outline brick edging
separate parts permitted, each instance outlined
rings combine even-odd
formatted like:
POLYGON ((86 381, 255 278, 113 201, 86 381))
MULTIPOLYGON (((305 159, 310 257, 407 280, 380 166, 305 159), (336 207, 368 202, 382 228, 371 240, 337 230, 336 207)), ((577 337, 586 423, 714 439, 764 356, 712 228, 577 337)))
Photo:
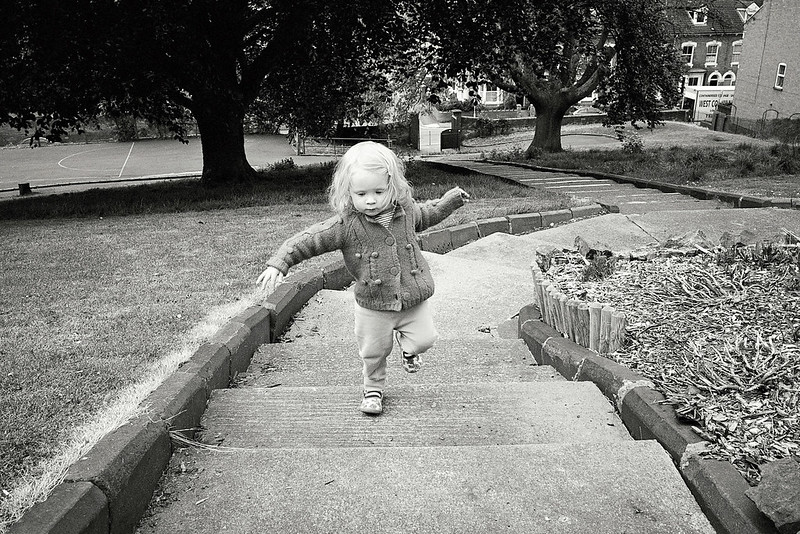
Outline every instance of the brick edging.
POLYGON ((789 209, 800 209, 800 198, 778 197, 768 197, 764 198, 746 195, 739 195, 727 192, 714 190, 709 188, 672 184, 665 182, 653 181, 630 176, 580 169, 563 169, 540 166, 518 162, 499 161, 484 159, 478 161, 500 165, 506 165, 534 170, 549 172, 571 173, 580 176, 609 179, 619 183, 626 183, 639 187, 655 189, 667 193, 679 193, 703 200, 718 200, 728 202, 737 208, 756 208, 773 207, 789 209))
MULTIPOLYGON (((341 259, 319 268, 303 270, 289 277, 266 298, 264 305, 254 305, 233 317, 143 401, 144 412, 102 438, 77 462, 70 467, 64 479, 43 502, 37 503, 10 527, 10 534, 100 534, 132 532, 149 505, 162 473, 167 469, 172 452, 170 430, 190 430, 198 428, 212 390, 227 388, 237 374, 246 370, 255 351, 264 343, 274 341, 288 325, 294 315, 321 289, 343 289, 353 282, 341 259)), ((576 218, 605 214, 602 206, 595 204, 564 210, 498 217, 419 234, 420 245, 423 250, 441 254, 496 232, 522 234, 576 218)))
POLYGON ((778 534, 774 524, 758 510, 754 503, 744 493, 750 486, 730 462, 706 458, 700 455, 707 444, 686 424, 679 421, 673 408, 663 403, 665 399, 646 378, 617 363, 571 341, 542 321, 538 308, 532 304, 521 309, 519 315, 519 336, 526 344, 539 365, 551 365, 568 380, 593 382, 616 407, 621 418, 633 439, 656 439, 671 457, 688 486, 711 523, 720 534, 778 534))

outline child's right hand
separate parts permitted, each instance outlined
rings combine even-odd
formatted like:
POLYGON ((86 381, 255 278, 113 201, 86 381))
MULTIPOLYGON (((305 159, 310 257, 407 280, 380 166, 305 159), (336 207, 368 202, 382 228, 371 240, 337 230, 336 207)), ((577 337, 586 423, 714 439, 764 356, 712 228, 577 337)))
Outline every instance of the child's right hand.
POLYGON ((272 266, 270 266, 259 275, 256 283, 259 285, 261 290, 271 294, 277 285, 281 283, 284 277, 283 272, 272 266))

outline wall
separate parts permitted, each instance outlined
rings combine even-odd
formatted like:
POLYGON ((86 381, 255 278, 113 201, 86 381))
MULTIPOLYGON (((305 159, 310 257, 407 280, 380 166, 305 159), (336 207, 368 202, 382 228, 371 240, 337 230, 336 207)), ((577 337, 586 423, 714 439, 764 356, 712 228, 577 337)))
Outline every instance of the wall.
POLYGON ((775 110, 765 115, 767 119, 776 118, 786 118, 793 113, 800 112, 800 65, 797 60, 800 55, 800 39, 796 30, 800 22, 800 4, 794 0, 767 0, 760 11, 746 23, 733 111, 737 118, 756 120, 764 119, 766 110, 775 110), (776 90, 774 86, 778 63, 785 63, 787 67, 783 90, 776 90))

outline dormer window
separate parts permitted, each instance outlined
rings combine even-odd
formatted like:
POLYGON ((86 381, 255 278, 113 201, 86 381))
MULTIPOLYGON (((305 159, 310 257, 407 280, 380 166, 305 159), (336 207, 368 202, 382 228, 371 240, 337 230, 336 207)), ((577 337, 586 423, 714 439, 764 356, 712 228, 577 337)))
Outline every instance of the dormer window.
POLYGON ((761 9, 754 1, 746 8, 737 8, 737 12, 741 18, 742 22, 748 22, 746 21, 761 9))
POLYGON ((694 25, 707 25, 707 7, 702 8, 688 11, 688 14, 694 25))

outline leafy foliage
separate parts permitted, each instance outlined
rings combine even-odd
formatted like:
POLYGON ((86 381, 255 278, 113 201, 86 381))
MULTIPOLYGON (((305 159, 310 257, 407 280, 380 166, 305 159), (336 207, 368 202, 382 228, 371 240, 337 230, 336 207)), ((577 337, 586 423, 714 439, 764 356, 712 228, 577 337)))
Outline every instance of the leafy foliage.
POLYGON ((343 117, 368 117, 372 110, 363 95, 371 90, 380 97, 386 87, 385 69, 402 65, 409 52, 396 0, 377 3, 366 0, 327 2, 320 0, 223 1, 95 0, 15 0, 3 3, 0 62, 4 75, 0 80, 0 121, 22 129, 34 128, 54 132, 83 128, 101 115, 142 117, 154 123, 169 124, 178 138, 183 138, 185 121, 191 116, 197 123, 203 145, 205 182, 251 179, 254 174, 243 153, 243 120, 250 109, 278 123, 285 122, 300 130, 322 133, 343 117))
POLYGON ((538 119, 535 137, 531 146, 551 150, 561 150, 559 131, 562 119, 569 107, 598 91, 598 103, 607 109, 610 124, 639 119, 655 125, 659 120, 658 105, 675 101, 682 67, 667 27, 662 2, 649 0, 578 0, 565 2, 556 0, 508 0, 485 2, 462 0, 440 0, 423 5, 420 10, 424 20, 417 21, 430 43, 429 63, 441 78, 491 83, 508 92, 528 98, 536 110, 538 119))

